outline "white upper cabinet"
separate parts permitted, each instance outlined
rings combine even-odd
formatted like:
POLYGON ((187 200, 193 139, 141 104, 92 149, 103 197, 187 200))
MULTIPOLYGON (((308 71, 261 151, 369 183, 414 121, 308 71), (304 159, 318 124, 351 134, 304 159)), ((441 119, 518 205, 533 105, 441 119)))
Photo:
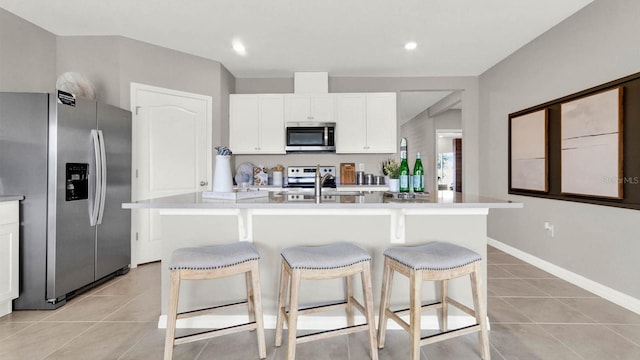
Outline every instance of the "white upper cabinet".
POLYGON ((359 153, 366 152, 367 141, 366 136, 366 95, 358 93, 345 93, 336 95, 336 153, 359 153))
POLYGON ((336 153, 396 153, 396 146, 397 121, 396 116, 396 93, 342 93, 336 94, 336 153))
POLYGON ((335 122, 334 94, 285 94, 285 122, 335 122))
POLYGON ((239 154, 285 154, 284 94, 238 94, 230 96, 230 147, 233 152, 239 154))

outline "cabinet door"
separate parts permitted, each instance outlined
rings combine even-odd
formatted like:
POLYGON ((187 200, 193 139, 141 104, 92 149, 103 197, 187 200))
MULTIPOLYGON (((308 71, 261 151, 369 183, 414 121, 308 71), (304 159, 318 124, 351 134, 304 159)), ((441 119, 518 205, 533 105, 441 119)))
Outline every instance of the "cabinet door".
POLYGON ((18 213, 18 201, 10 202, 0 203, 0 303, 6 301, 14 299, 18 297, 19 266, 19 236, 18 213))
POLYGON ((397 130, 396 93, 373 93, 367 94, 366 109, 366 117, 367 121, 366 130, 367 138, 366 151, 372 153, 395 153, 397 141, 396 136, 397 130))
POLYGON ((259 112, 258 95, 230 95, 230 147, 233 152, 239 154, 251 154, 259 152, 259 142, 258 138, 259 126, 258 127, 259 112))
POLYGON ((260 153, 281 154, 285 154, 285 138, 284 115, 284 95, 259 95, 259 149, 260 153))
POLYGON ((336 153, 360 153, 367 152, 366 145, 366 98, 365 94, 347 93, 336 95, 336 153))
POLYGON ((311 107, 310 102, 310 97, 306 95, 287 94, 285 97, 285 122, 307 122, 312 121, 310 111, 311 107))
POLYGON ((311 121, 318 122, 335 122, 335 116, 334 97, 331 93, 326 95, 311 95, 310 102, 311 110, 310 108, 311 121))

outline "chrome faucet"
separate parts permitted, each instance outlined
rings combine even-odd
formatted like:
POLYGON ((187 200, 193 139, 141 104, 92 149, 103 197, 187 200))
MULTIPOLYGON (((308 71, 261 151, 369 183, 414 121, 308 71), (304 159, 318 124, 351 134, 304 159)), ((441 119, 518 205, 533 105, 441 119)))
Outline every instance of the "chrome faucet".
POLYGON ((327 173, 323 176, 320 175, 320 166, 318 163, 315 174, 314 192, 314 196, 317 198, 321 196, 322 187, 323 187, 325 181, 328 179, 334 178, 334 177, 331 173, 327 173))

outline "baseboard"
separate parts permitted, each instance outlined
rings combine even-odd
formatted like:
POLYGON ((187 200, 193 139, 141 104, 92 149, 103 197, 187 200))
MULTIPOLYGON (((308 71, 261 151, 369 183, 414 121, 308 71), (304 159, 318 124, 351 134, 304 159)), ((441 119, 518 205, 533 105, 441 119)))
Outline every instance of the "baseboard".
POLYGON ((572 284, 582 288, 631 311, 640 314, 640 299, 635 298, 577 274, 539 258, 491 238, 488 238, 488 244, 504 252, 550 273, 572 284))
MULTIPOLYGON (((205 315, 203 316, 177 320, 176 328, 220 328, 248 322, 248 315, 205 315)), ((347 326, 346 319, 344 316, 300 316, 298 319, 298 330, 328 330, 347 326)), ((448 318, 449 329, 454 329, 476 324, 473 317, 464 315, 450 315, 448 318)), ((422 317, 422 329, 429 330, 435 330, 439 329, 436 315, 426 315, 422 317)), ((264 315, 264 323, 265 329, 275 329, 276 325, 276 315, 264 315)), ((167 319, 167 315, 160 315, 158 323, 158 328, 166 328, 167 319)), ((388 321, 387 329, 392 330, 398 330, 402 329, 398 324, 393 321, 388 321)), ((355 323, 357 324, 365 322, 364 316, 355 316, 355 323)), ((376 325, 378 320, 376 316, 376 325)))
POLYGON ((0 317, 2 317, 11 313, 12 311, 12 300, 6 300, 1 302, 0 303, 0 317))

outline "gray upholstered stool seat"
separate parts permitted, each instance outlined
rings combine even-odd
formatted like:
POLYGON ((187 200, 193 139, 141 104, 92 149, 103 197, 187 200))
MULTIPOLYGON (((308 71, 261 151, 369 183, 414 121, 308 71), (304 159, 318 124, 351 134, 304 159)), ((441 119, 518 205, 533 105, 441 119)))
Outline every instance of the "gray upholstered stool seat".
POLYGON ((170 274, 169 302, 167 310, 167 328, 165 338, 165 345, 164 360, 172 359, 174 346, 187 343, 244 331, 256 330, 258 346, 258 354, 261 359, 266 358, 266 348, 264 330, 258 262, 260 255, 250 243, 241 242, 210 246, 182 248, 177 249, 173 252, 169 266, 170 274), (247 299, 207 308, 178 312, 178 306, 181 282, 187 280, 212 280, 241 274, 245 274, 246 292, 247 299), (247 305, 249 322, 222 328, 217 328, 182 336, 176 336, 176 321, 180 319, 209 314, 213 312, 247 305))
POLYGON ((356 245, 344 242, 320 246, 301 246, 286 248, 282 250, 281 254, 283 258, 292 269, 305 269, 309 270, 316 269, 333 269, 353 265, 365 261, 370 261, 371 257, 367 251, 356 245))
POLYGON ((260 255, 250 243, 244 242, 237 242, 228 244, 198 247, 181 248, 176 250, 172 253, 171 262, 169 266, 169 270, 184 269, 199 270, 223 268, 243 263, 248 261, 260 259, 260 255))
POLYGON ((464 247, 446 242, 437 241, 418 246, 392 247, 384 251, 385 256, 395 260, 404 265, 415 270, 449 270, 465 266, 481 259, 480 255, 473 251, 464 247))
POLYGON ((281 251, 282 259, 275 342, 276 348, 282 345, 284 324, 286 320, 288 329, 287 340, 287 360, 295 360, 296 344, 363 331, 367 331, 372 360, 378 360, 375 328, 370 268, 371 257, 368 252, 355 244, 344 242, 330 244, 318 246, 299 246, 286 248, 281 251), (338 279, 343 278, 346 283, 346 293, 344 299, 330 304, 308 307, 300 306, 299 301, 300 280, 338 279), (348 326, 342 328, 323 331, 313 334, 297 335, 298 316, 323 311, 346 308, 348 326), (353 297, 353 277, 360 273, 363 292, 364 306, 353 297), (354 307, 365 315, 366 323, 355 326, 354 313, 354 307), (289 301, 287 306, 287 292, 289 301))
POLYGON ((386 249, 384 253, 384 268, 378 330, 378 347, 384 348, 387 320, 391 319, 409 332, 410 360, 419 360, 422 346, 475 332, 479 332, 479 337, 482 359, 490 360, 489 344, 482 281, 480 273, 482 257, 477 253, 464 247, 446 242, 437 241, 415 246, 393 247, 386 249), (393 277, 396 272, 408 277, 410 282, 409 309, 391 310, 390 303, 393 277), (468 275, 470 277, 473 308, 451 298, 448 293, 448 280, 468 275), (474 317, 476 324, 452 330, 448 330, 448 308, 449 304, 474 317), (422 337, 421 331, 422 311, 438 310, 440 333, 422 337), (425 280, 439 282, 439 301, 426 305, 422 305, 422 284, 425 280), (409 323, 402 317, 408 315, 409 323))

